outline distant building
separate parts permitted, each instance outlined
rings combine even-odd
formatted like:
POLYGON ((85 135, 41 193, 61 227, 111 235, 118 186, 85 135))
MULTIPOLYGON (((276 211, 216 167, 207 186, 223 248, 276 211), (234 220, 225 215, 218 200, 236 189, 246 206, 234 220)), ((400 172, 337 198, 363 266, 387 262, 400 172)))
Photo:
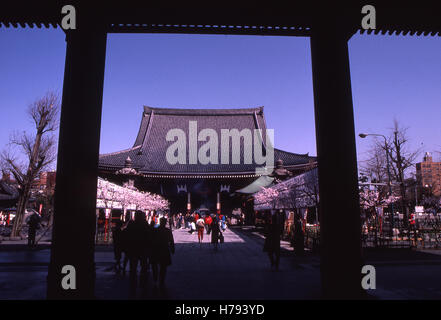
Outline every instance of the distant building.
POLYGON ((420 192, 425 189, 431 190, 432 193, 437 196, 441 196, 441 162, 433 162, 432 157, 429 152, 426 152, 422 162, 416 164, 416 172, 417 178, 418 188, 420 192))
POLYGON ((44 190, 48 193, 53 194, 55 187, 56 176, 56 172, 42 172, 40 175, 39 184, 39 188, 40 190, 44 190))
POLYGON ((298 175, 315 166, 318 158, 303 154, 292 153, 274 148, 272 163, 267 165, 269 169, 274 169, 273 176, 265 176, 257 170, 261 165, 251 159, 245 160, 253 154, 256 160, 256 153, 265 152, 268 146, 265 135, 266 125, 263 107, 242 109, 188 109, 154 108, 145 106, 143 111, 138 135, 132 148, 112 153, 99 155, 99 176, 119 185, 130 181, 137 189, 159 194, 171 202, 170 210, 172 214, 205 208, 212 212, 221 211, 225 214, 231 214, 233 210, 244 206, 242 193, 249 194, 249 190, 256 186, 266 186, 277 178, 298 175), (214 152, 210 147, 210 160, 206 162, 199 161, 200 152, 207 142, 197 134, 200 129, 210 133, 210 143, 213 138, 214 152), (172 144, 182 146, 182 160, 170 161, 170 155, 175 158, 175 151, 169 152, 172 144), (245 136, 236 139, 237 145, 228 134, 235 131, 245 136), (172 135, 170 140, 170 133, 185 137, 177 143, 172 135), (248 131, 250 140, 246 139, 248 131), (238 156, 233 158, 233 152, 238 156), (257 140, 252 139, 255 134, 257 140), (244 188, 252 184, 249 188, 244 188))
POLYGON ((45 171, 47 172, 42 172, 40 173, 38 178, 33 181, 31 189, 31 193, 34 194, 38 193, 46 195, 46 196, 50 196, 54 195, 56 176, 56 172, 54 171, 45 171))

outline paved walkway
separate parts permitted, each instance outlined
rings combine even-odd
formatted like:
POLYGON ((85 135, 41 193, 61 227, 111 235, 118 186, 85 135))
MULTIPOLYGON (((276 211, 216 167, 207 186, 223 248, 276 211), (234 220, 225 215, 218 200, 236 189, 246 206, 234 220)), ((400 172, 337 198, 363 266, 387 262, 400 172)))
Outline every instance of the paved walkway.
MULTIPOLYGON (((302 261, 293 259, 292 254, 282 256, 279 271, 271 271, 268 256, 262 251, 263 239, 241 232, 227 229, 224 233, 225 242, 219 246, 219 250, 215 251, 211 244, 209 235, 204 234, 203 244, 198 244, 197 233, 190 234, 187 229, 174 230, 174 236, 176 244, 176 252, 172 258, 173 262, 168 271, 166 281, 166 292, 155 291, 153 287, 148 287, 143 297, 150 298, 191 299, 302 299, 320 298, 319 278, 319 265, 303 265, 302 261)), ((113 293, 109 294, 112 288, 118 283, 128 291, 127 281, 120 282, 123 277, 108 273, 99 273, 100 280, 104 285, 103 290, 97 290, 97 296, 104 298, 116 298, 113 293)), ((123 298, 122 294, 117 298, 123 298)))
MULTIPOLYGON (((320 297, 319 276, 319 263, 294 258, 291 252, 282 252, 279 271, 271 270, 268 258, 263 251, 263 239, 255 234, 227 229, 225 233, 225 243, 221 244, 216 252, 209 241, 211 236, 204 234, 204 242, 200 245, 197 240, 197 233, 190 234, 187 229, 174 230, 176 249, 172 264, 168 269, 166 281, 166 290, 159 290, 152 286, 151 276, 146 290, 139 290, 137 298, 157 299, 308 299, 320 297)), ((0 252, 0 299, 40 299, 45 297, 47 268, 49 260, 49 249, 26 251, 9 250, 0 252)), ((116 274, 113 270, 113 253, 110 248, 98 247, 95 256, 97 268, 96 295, 98 299, 127 299, 129 295, 128 275, 116 274)))
MULTIPOLYGON (((201 246, 197 241, 197 233, 189 234, 186 229, 174 230, 176 246, 176 254, 172 257, 173 263, 168 270, 165 291, 152 287, 151 277, 145 290, 138 290, 136 299, 316 299, 320 298, 319 256, 309 255, 302 258, 295 257, 287 244, 282 242, 283 247, 279 271, 270 270, 268 258, 263 251, 263 238, 252 230, 228 229, 225 233, 225 242, 216 253, 212 247, 206 234, 201 246)), ((369 253, 367 263, 375 265, 377 276, 377 289, 369 292, 374 296, 383 299, 441 299, 441 256, 425 253, 393 250, 389 251, 369 253)), ((35 250, 28 250, 24 247, 0 246, 0 299, 45 299, 47 268, 50 252, 48 246, 35 250)), ((129 299, 128 275, 116 274, 113 270, 113 253, 111 247, 97 246, 95 256, 97 269, 96 292, 97 299, 129 299)))

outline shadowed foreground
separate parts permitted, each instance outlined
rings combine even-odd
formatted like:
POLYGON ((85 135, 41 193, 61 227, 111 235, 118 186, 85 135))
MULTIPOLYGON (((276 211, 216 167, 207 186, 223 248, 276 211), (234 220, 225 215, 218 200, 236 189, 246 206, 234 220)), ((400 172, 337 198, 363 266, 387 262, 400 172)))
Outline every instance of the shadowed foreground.
MULTIPOLYGON (((168 269, 165 290, 154 288, 150 271, 146 289, 138 289, 136 299, 320 299, 320 285, 319 258, 315 255, 307 255, 302 258, 294 257, 287 243, 282 242, 282 251, 279 271, 271 270, 268 258, 262 250, 263 238, 251 230, 229 229, 224 233, 225 239, 218 252, 214 251, 209 242, 209 237, 204 233, 204 243, 200 246, 197 241, 197 234, 189 234, 186 229, 174 230, 176 249, 172 264, 168 269)), ((366 252, 368 263, 375 266, 377 277, 377 289, 369 292, 372 296, 384 299, 441 299, 441 289, 438 284, 441 283, 441 252, 435 251, 429 253, 400 250, 386 251, 366 252)), ((46 245, 37 250, 29 250, 24 246, 2 244, 0 254, 0 299, 44 299, 46 295, 46 280, 50 251, 46 245)), ((113 252, 111 247, 97 246, 95 256, 97 273, 96 288, 96 298, 101 299, 129 299, 129 283, 128 268, 126 275, 113 272, 113 252)))

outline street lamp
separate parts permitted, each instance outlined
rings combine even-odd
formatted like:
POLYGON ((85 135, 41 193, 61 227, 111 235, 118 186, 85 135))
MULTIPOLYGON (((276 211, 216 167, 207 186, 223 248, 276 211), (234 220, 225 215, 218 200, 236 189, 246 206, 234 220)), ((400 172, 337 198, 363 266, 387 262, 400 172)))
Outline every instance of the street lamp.
MULTIPOLYGON (((388 183, 390 196, 393 196, 392 191, 391 178, 389 160, 389 155, 387 143, 387 139, 384 135, 380 134, 376 134, 372 133, 368 134, 364 133, 360 133, 359 136, 361 138, 365 138, 368 136, 382 136, 385 142, 386 159, 387 167, 388 183)), ((390 229, 391 236, 393 236, 394 216, 394 209, 393 202, 391 202, 391 231, 390 229)))

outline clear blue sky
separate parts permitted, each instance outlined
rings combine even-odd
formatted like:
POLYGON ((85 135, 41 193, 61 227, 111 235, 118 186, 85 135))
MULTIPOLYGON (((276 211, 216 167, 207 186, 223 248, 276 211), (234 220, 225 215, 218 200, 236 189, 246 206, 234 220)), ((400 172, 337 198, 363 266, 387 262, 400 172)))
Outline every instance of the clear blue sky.
MULTIPOLYGON (((113 34, 108 36, 100 152, 116 151, 132 146, 138 130, 143 104, 155 107, 215 108, 239 108, 264 106, 268 127, 275 129, 275 146, 290 152, 316 154, 309 38, 206 35, 113 34)), ((413 148, 423 146, 424 151, 441 151, 441 37, 428 37, 356 35, 349 41, 356 132, 388 133, 396 117, 408 130, 413 148)), ((49 89, 62 93, 65 52, 64 33, 59 29, 0 29, 0 149, 4 148, 12 130, 30 130, 31 123, 26 117, 26 107, 49 89)), ((358 159, 363 159, 370 143, 368 139, 357 138, 358 159)))

